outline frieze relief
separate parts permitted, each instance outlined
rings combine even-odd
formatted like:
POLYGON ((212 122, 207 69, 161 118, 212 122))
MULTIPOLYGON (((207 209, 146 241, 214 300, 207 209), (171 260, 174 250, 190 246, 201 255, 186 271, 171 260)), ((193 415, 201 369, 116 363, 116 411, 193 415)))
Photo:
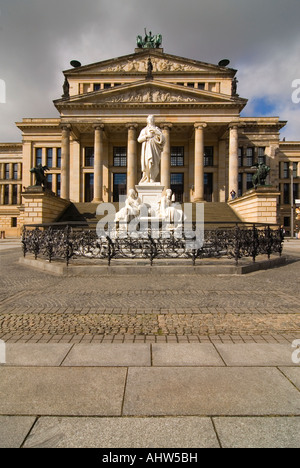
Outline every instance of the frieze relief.
POLYGON ((148 88, 150 89, 136 90, 124 94, 120 94, 116 96, 111 96, 106 98, 103 102, 118 103, 175 103, 188 103, 199 102, 199 100, 188 96, 184 96, 181 94, 173 92, 164 92, 160 90, 155 90, 148 88))
MULTIPOLYGON (((153 57, 151 59, 153 66, 153 72, 185 72, 202 71, 199 67, 194 66, 171 61, 166 59, 161 59, 153 57)), ((116 73, 120 72, 139 73, 146 73, 148 68, 148 58, 137 60, 138 59, 129 60, 123 63, 109 66, 110 67, 101 68, 100 72, 112 72, 116 73)))

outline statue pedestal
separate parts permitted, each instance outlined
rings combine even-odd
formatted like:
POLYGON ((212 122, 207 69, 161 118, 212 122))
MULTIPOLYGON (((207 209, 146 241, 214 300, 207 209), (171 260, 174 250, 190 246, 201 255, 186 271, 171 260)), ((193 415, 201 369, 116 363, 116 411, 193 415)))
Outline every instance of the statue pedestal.
POLYGON ((136 190, 138 193, 139 198, 141 199, 142 203, 148 206, 149 207, 154 208, 154 206, 158 204, 162 197, 163 189, 164 191, 164 186, 159 183, 153 183, 151 184, 144 184, 138 185, 136 186, 136 190))

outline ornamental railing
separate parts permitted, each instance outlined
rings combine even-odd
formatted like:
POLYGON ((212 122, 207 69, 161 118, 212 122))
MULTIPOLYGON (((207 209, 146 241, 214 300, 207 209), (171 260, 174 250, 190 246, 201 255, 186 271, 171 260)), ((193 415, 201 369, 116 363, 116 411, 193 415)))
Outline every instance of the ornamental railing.
POLYGON ((153 233, 150 229, 141 233, 127 233, 121 232, 99 237, 96 231, 76 224, 56 223, 52 224, 24 226, 22 236, 22 245, 24 257, 29 253, 34 255, 35 259, 43 258, 49 261, 64 261, 68 266, 72 259, 84 258, 89 259, 98 259, 106 262, 111 266, 112 261, 118 259, 128 260, 133 259, 146 259, 152 265, 157 259, 190 259, 194 266, 200 259, 215 258, 222 258, 233 259, 236 265, 244 258, 250 258, 255 262, 258 256, 265 255, 269 260, 272 254, 282 255, 284 237, 283 230, 276 226, 256 224, 236 224, 224 223, 224 227, 211 228, 206 224, 206 229, 200 238, 196 236, 192 226, 187 230, 182 229, 181 233, 171 230, 157 232, 153 233))

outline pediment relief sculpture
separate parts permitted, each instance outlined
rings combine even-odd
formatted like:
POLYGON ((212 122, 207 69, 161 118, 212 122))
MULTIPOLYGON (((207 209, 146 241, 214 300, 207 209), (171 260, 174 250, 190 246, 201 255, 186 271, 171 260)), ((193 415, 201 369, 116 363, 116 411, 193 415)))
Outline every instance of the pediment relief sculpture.
MULTIPOLYGON (((132 73, 146 73, 148 68, 148 57, 143 59, 132 59, 125 62, 116 64, 106 67, 101 68, 99 71, 104 72, 110 72, 119 73, 123 72, 132 73)), ((163 59, 152 57, 151 59, 153 66, 153 72, 189 72, 196 71, 198 72, 202 70, 200 67, 195 66, 173 61, 167 59, 163 59)))
POLYGON ((103 102, 118 103, 181 103, 186 103, 199 102, 199 100, 195 98, 183 95, 182 94, 170 91, 154 90, 149 88, 147 89, 139 90, 135 90, 123 94, 113 95, 105 98, 103 102))

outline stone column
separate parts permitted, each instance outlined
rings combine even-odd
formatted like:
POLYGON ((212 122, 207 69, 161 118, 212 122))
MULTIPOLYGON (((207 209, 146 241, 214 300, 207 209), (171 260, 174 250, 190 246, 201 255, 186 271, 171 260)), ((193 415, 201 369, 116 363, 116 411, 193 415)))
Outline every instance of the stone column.
POLYGON ((170 189, 170 176, 171 158, 170 135, 170 131, 172 127, 172 124, 166 124, 162 126, 162 130, 165 138, 165 142, 164 149, 162 154, 161 163, 161 185, 164 186, 164 190, 170 189))
POLYGON ((98 203, 103 202, 103 148, 104 124, 98 124, 94 126, 94 197, 93 202, 98 203))
POLYGON ((131 189, 135 189, 137 182, 137 130, 138 124, 127 124, 128 131, 128 135, 127 158, 127 193, 131 189))
POLYGON ((204 123, 196 123, 195 126, 195 171, 194 178, 195 182, 194 187, 194 202, 204 202, 204 129, 208 125, 204 123))
POLYGON ((229 200, 230 198, 230 193, 233 189, 238 195, 238 125, 232 125, 229 129, 229 184, 228 188, 229 194, 229 200))
POLYGON ((62 134, 61 157, 61 198, 66 199, 64 200, 69 200, 70 192, 69 188, 70 180, 70 129, 70 125, 62 125, 62 134))
POLYGON ((4 195, 5 187, 2 183, 0 186, 0 205, 4 205, 4 195))

